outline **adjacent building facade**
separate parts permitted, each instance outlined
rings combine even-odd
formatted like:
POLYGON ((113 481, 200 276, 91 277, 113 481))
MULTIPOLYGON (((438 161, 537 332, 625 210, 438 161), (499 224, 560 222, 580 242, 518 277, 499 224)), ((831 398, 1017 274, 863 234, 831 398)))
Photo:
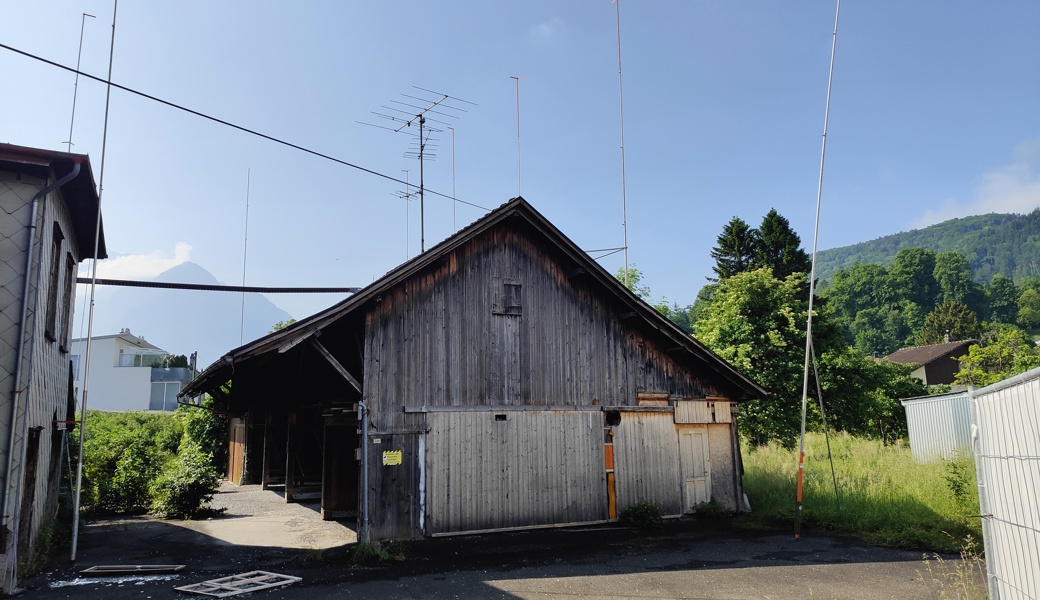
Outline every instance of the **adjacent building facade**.
POLYGON ((40 526, 56 515, 66 428, 75 417, 70 347, 76 271, 81 260, 107 257, 100 220, 99 203, 88 156, 0 144, 0 479, 0 545, 4 591, 9 594, 16 584, 18 561, 32 552, 40 526))
MULTIPOLYGON (((88 408, 107 411, 144 410, 171 411, 178 407, 177 395, 185 384, 193 378, 194 374, 190 368, 166 368, 159 366, 169 353, 125 329, 118 334, 99 336, 91 338, 89 378, 88 408)), ((76 398, 81 404, 84 379, 87 339, 74 339, 72 343, 71 350, 76 398)))
POLYGON ((232 415, 229 478, 284 487, 287 500, 320 496, 325 518, 357 515, 362 539, 400 539, 614 520, 626 508, 640 502, 653 502, 669 515, 686 515, 710 500, 734 511, 745 507, 735 418, 741 401, 768 393, 640 300, 519 197, 333 307, 227 353, 181 392, 185 401, 204 392, 214 396, 214 408, 232 415))
POLYGON ((956 374, 960 369, 958 359, 968 354, 970 346, 977 343, 974 339, 905 348, 900 349, 886 357, 890 361, 901 364, 915 365, 915 370, 911 373, 911 377, 918 379, 926 385, 953 384, 956 374))

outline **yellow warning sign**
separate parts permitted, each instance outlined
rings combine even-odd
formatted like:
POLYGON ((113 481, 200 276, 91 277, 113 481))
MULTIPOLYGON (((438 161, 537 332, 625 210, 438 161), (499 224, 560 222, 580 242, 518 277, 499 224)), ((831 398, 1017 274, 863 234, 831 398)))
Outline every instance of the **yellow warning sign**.
POLYGON ((384 451, 382 454, 382 461, 384 466, 393 466, 402 464, 402 450, 395 450, 393 451, 384 451))

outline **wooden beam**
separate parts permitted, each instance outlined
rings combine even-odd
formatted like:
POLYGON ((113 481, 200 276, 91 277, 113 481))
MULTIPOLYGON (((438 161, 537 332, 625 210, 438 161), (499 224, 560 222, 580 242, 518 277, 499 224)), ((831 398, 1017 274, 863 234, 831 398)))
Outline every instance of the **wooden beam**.
POLYGON ((333 355, 322 345, 318 339, 312 337, 310 340, 312 345, 327 361, 338 373, 360 393, 362 392, 361 385, 333 355))

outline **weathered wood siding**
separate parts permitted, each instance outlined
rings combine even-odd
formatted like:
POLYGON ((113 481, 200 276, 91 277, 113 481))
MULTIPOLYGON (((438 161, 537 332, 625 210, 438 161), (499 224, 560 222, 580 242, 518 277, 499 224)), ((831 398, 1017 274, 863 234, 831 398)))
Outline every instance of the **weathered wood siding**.
POLYGON ((621 423, 615 429, 614 444, 617 503, 619 513, 638 502, 650 502, 657 505, 667 515, 682 514, 681 475, 679 465, 678 437, 672 412, 636 413, 623 412, 621 416, 621 423))
POLYGON ((707 425, 709 452, 711 464, 711 481, 712 499, 728 509, 734 511, 738 510, 739 506, 737 493, 739 489, 735 464, 735 457, 732 445, 732 429, 736 424, 711 424, 707 425))
MULTIPOLYGON (((675 342, 630 312, 630 307, 605 294, 597 281, 576 269, 575 263, 552 248, 539 246, 529 230, 494 228, 444 255, 444 259, 396 285, 366 307, 363 364, 363 398, 370 411, 369 485, 371 539, 408 538, 423 535, 418 506, 421 492, 418 437, 435 413, 404 412, 404 407, 447 407, 544 406, 549 407, 636 406, 638 392, 659 392, 671 397, 703 397, 725 394, 710 373, 695 372, 689 355, 674 354, 675 342), (402 452, 401 465, 382 466, 381 453, 388 445, 402 452)), ((490 430, 475 427, 466 431, 430 437, 424 464, 438 467, 425 500, 435 508, 447 493, 452 502, 434 509, 437 527, 448 530, 509 522, 516 526, 603 518, 607 500, 593 511, 586 503, 554 502, 495 516, 480 508, 483 502, 505 502, 474 487, 450 491, 442 469, 453 469, 486 444, 500 444, 485 437, 490 430)), ((618 508, 640 500, 654 501, 671 514, 680 511, 677 443, 671 411, 662 417, 645 415, 630 422, 619 453, 618 508), (663 426, 671 433, 661 438, 663 426)), ((556 448, 553 427, 539 427, 521 438, 519 432, 506 437, 542 450, 556 448)), ((482 484, 498 494, 521 475, 505 472, 496 479, 490 471, 481 473, 482 484)), ((596 478, 603 473, 602 439, 597 452, 576 459, 598 465, 596 478)), ((481 468, 518 469, 502 455, 502 463, 481 468)), ((554 474, 546 470, 538 482, 546 485, 554 474)), ((602 436, 602 420, 593 427, 602 436)))
POLYGON ((443 412, 430 414, 427 453, 427 490, 428 534, 560 523, 588 522, 607 518, 606 482, 603 455, 603 417, 601 411, 538 411, 479 412, 443 412))
POLYGON ((373 410, 399 409, 401 405, 575 404, 634 405, 637 391, 648 390, 688 397, 701 397, 718 393, 703 374, 694 373, 667 353, 672 345, 656 340, 651 333, 634 327, 641 319, 624 320, 623 308, 610 305, 600 290, 590 288, 587 276, 570 278, 561 262, 515 231, 496 230, 449 254, 439 267, 411 279, 387 293, 369 314, 365 361, 365 396, 373 410))

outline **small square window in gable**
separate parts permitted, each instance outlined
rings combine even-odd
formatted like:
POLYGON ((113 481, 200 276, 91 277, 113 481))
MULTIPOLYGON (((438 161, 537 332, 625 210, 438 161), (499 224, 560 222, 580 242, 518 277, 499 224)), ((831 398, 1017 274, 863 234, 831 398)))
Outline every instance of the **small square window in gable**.
POLYGON ((519 280, 511 278, 492 277, 492 298, 493 302, 492 309, 493 314, 500 315, 522 315, 522 302, 521 285, 519 280))

